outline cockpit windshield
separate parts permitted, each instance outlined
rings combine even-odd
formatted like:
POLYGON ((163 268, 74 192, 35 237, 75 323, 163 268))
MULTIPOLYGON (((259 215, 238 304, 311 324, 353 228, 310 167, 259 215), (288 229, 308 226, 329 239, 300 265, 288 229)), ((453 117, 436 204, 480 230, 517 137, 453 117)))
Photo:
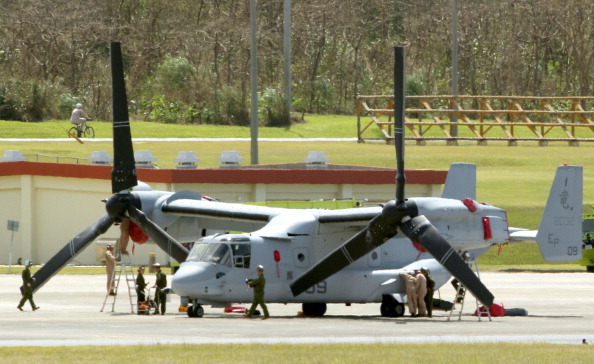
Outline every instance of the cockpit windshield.
POLYGON ((232 239, 226 239, 222 242, 206 237, 197 241, 187 257, 186 261, 200 261, 231 266, 238 268, 249 268, 251 257, 251 245, 247 239, 242 239, 241 242, 237 242, 232 239))
POLYGON ((195 243, 188 255, 186 261, 199 261, 201 256, 203 255, 208 245, 209 244, 205 242, 201 242, 204 240, 200 239, 199 241, 195 243))

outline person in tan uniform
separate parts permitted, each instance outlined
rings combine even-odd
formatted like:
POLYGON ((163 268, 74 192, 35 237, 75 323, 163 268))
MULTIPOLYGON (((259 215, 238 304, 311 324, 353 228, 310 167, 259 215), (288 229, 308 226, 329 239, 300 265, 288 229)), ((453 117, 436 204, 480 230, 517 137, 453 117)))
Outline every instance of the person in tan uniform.
POLYGON ((114 254, 114 246, 110 244, 107 248, 106 255, 106 260, 107 290, 107 294, 112 295, 116 295, 113 285, 113 276, 115 268, 115 264, 117 260, 116 256, 114 254))
POLYGON ((427 281, 425 276, 419 270, 415 270, 416 285, 415 288, 417 295, 418 316, 423 317, 427 315, 425 300, 425 296, 427 293, 427 281))
POLYGON ((405 286, 407 298, 407 303, 409 311, 411 317, 415 317, 417 313, 417 305, 416 282, 416 278, 412 274, 408 273, 400 273, 399 276, 403 281, 405 286))
POLYGON ((116 256, 120 257, 123 254, 128 254, 127 248, 129 241, 130 237, 129 233, 130 227, 130 220, 126 218, 120 222, 120 236, 117 240, 116 247, 116 256))

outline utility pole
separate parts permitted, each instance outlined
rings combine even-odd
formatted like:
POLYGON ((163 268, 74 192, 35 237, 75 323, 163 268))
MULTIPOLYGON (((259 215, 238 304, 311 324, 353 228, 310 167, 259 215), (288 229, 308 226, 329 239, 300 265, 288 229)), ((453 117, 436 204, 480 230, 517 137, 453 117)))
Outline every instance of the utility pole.
POLYGON ((250 70, 251 86, 251 116, 250 120, 251 152, 251 164, 259 164, 258 159, 258 91, 257 56, 256 33, 256 0, 250 0, 249 3, 250 27, 250 56, 251 66, 250 70))
MULTIPOLYGON (((452 19, 452 31, 451 29, 452 37, 451 44, 452 48, 451 53, 452 62, 451 67, 451 86, 452 94, 454 97, 458 96, 459 91, 458 86, 458 0, 453 0, 452 19)), ((457 137, 458 135, 458 125, 454 123, 458 123, 458 118, 456 114, 451 114, 451 122, 453 123, 450 128, 450 132, 452 136, 457 137)), ((453 102, 457 101, 455 98, 453 102)))
POLYGON ((286 119, 287 125, 290 125, 290 118, 292 102, 292 92, 291 88, 292 84, 291 65, 292 61, 291 58, 291 49, 292 45, 291 40, 292 36, 291 13, 291 0, 284 0, 284 21, 283 25, 284 37, 284 54, 285 66, 284 71, 285 93, 285 106, 287 121, 286 119))

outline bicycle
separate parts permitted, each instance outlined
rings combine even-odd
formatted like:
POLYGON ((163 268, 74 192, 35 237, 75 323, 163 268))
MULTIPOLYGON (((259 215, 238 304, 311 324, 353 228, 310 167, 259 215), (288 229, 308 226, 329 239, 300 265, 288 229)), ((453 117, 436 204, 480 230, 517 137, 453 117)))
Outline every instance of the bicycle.
POLYGON ((69 136, 76 135, 77 137, 94 138, 95 134, 93 127, 92 127, 87 124, 85 124, 84 129, 81 124, 69 128, 68 133, 69 136))

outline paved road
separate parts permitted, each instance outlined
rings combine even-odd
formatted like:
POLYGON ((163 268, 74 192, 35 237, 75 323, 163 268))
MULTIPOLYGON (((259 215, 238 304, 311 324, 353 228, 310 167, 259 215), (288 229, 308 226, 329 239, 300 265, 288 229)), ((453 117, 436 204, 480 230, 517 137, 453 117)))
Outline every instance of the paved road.
MULTIPOLYGON (((126 345, 160 343, 246 343, 253 342, 276 343, 359 343, 378 342, 393 343, 452 342, 469 343, 492 342, 539 342, 577 344, 584 338, 594 342, 594 274, 582 273, 486 273, 481 275, 485 283, 495 295, 495 302, 504 304, 506 308, 524 308, 529 312, 527 317, 495 317, 490 323, 487 318, 480 321, 471 314, 476 306, 474 300, 467 299, 462 320, 447 321, 448 313, 438 311, 433 318, 384 318, 379 316, 379 304, 355 305, 329 305, 327 314, 322 318, 299 317, 300 305, 269 304, 272 320, 245 319, 239 314, 223 313, 223 309, 206 307, 204 318, 188 318, 185 314, 177 313, 178 299, 175 295, 168 305, 169 312, 163 316, 140 316, 131 314, 126 295, 118 298, 114 311, 99 312, 104 298, 105 276, 88 276, 60 275, 55 277, 35 295, 35 301, 42 309, 32 313, 27 303, 25 313, 15 309, 19 299, 20 275, 2 275, 0 289, 0 346, 126 345)), ((447 284, 442 290, 443 298, 453 299, 453 289, 447 284)))
MULTIPOLYGON (((224 142, 235 141, 248 142, 252 140, 249 138, 132 138, 133 142, 224 142)), ((358 138, 258 138, 258 141, 267 142, 321 142, 325 141, 338 142, 356 142, 358 138)), ((75 142, 74 138, 29 138, 25 139, 17 138, 0 138, 0 142, 75 142)), ((112 142, 113 138, 81 138, 86 142, 112 142)))

